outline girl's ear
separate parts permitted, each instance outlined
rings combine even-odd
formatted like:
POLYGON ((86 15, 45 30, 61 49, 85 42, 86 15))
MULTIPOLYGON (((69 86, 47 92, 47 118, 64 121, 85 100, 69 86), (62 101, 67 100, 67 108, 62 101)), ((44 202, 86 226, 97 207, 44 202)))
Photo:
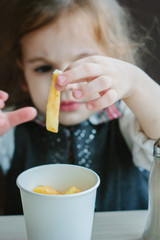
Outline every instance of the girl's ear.
POLYGON ((19 58, 17 58, 16 61, 18 67, 22 70, 23 70, 23 65, 19 58))
POLYGON ((22 82, 24 83, 21 83, 21 87, 22 91, 27 92, 29 92, 29 90, 26 82, 22 82))
MULTIPOLYGON (((27 92, 29 92, 28 86, 26 82, 24 81, 20 83, 20 87, 22 91, 27 92)), ((16 61, 17 65, 21 70, 23 73, 23 66, 21 61, 17 58, 16 61)))

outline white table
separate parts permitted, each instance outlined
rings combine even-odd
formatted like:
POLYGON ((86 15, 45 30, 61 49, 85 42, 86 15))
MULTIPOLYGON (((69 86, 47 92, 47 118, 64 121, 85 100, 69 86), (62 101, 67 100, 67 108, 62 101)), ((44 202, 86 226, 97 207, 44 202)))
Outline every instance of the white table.
MULTIPOLYGON (((146 223, 146 217, 147 211, 123 211, 119 212, 101 212, 95 213, 93 228, 92 239, 93 240, 140 240, 146 223)), ((22 216, 0 216, 0 240, 27 240, 27 237, 25 228, 24 217, 22 216)))

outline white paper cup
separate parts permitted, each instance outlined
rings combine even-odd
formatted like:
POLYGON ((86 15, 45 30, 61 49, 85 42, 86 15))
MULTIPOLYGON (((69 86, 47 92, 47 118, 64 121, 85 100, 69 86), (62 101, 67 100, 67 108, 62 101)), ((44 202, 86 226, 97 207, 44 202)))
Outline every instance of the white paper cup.
POLYGON ((91 238, 92 229, 96 195, 97 189, 100 183, 100 178, 95 172, 89 169, 75 165, 61 164, 48 164, 29 169, 20 174, 17 179, 17 184, 20 189, 21 197, 23 208, 28 239, 31 240, 90 240, 91 238), (41 194, 33 192, 33 189, 40 185, 48 185, 61 192, 65 192, 72 186, 81 189, 82 192, 74 194, 64 195, 51 195, 41 194))

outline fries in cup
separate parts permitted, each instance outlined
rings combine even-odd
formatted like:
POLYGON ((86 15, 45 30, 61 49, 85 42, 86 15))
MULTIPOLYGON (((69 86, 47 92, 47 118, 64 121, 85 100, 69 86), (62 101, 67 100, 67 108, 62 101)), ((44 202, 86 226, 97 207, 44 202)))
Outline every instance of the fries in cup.
POLYGON ((76 188, 75 186, 72 186, 69 190, 64 193, 67 194, 72 194, 81 192, 81 190, 76 188))
POLYGON ((43 185, 36 187, 33 191, 37 193, 45 194, 56 195, 61 195, 62 193, 49 186, 41 186, 43 185))
MULTIPOLYGON (((54 195, 62 195, 63 193, 62 193, 47 185, 48 186, 44 186, 43 185, 36 187, 33 191, 37 193, 45 194, 54 195)), ((65 194, 72 194, 81 192, 82 191, 74 186, 72 186, 72 187, 63 194, 67 195, 65 194)))

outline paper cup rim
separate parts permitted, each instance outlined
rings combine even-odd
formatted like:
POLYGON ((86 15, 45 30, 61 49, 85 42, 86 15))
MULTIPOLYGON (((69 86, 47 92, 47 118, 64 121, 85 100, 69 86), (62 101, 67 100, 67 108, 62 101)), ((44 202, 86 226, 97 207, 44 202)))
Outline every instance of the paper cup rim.
POLYGON ((16 183, 19 189, 30 194, 40 196, 46 198, 44 197, 51 198, 69 198, 78 197, 82 195, 85 195, 93 191, 99 187, 100 183, 100 178, 98 174, 94 171, 93 170, 82 166, 69 164, 46 164, 44 165, 36 166, 23 171, 23 172, 19 174, 16 180, 16 183), (39 193, 37 193, 31 190, 29 190, 22 186, 19 181, 22 176, 27 173, 33 171, 33 169, 41 168, 45 166, 54 166, 52 165, 71 166, 77 168, 82 168, 92 173, 96 176, 97 180, 97 183, 92 187, 88 189, 78 193, 74 194, 70 194, 54 195, 39 193))

